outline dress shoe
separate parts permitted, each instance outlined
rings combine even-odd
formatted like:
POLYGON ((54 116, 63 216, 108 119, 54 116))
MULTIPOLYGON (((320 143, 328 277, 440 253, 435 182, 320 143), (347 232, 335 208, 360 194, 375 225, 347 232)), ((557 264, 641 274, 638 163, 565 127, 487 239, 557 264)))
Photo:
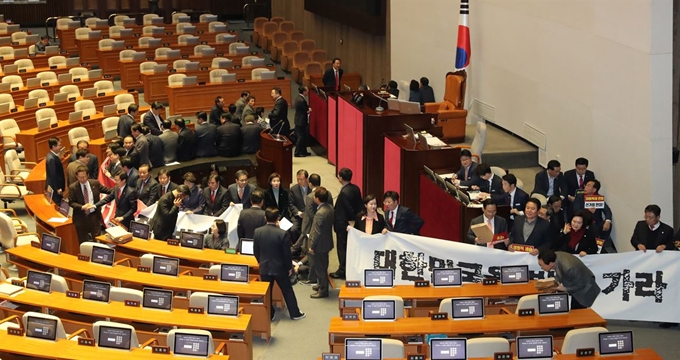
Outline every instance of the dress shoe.
POLYGON ((310 295, 310 298, 317 299, 324 298, 328 298, 329 296, 329 294, 328 293, 324 294, 316 292, 316 293, 310 295))
POLYGON ((345 273, 343 272, 337 272, 337 271, 335 272, 330 274, 330 277, 334 279, 345 279, 345 273))
POLYGON ((319 290, 319 286, 318 285, 314 285, 312 288, 313 291, 317 291, 319 290))

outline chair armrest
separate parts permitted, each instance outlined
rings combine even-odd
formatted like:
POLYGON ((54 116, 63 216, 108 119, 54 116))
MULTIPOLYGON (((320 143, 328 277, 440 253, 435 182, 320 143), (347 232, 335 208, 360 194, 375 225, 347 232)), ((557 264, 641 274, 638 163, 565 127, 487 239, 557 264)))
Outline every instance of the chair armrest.
POLYGON ((40 238, 40 236, 38 233, 34 232, 26 232, 24 233, 15 235, 14 240, 14 247, 18 246, 17 245, 17 241, 19 237, 28 236, 32 235, 38 237, 36 238, 40 238))
POLYGON ((11 316, 10 316, 1 320, 0 319, 0 324, 7 322, 11 322, 14 321, 18 324, 20 328, 23 328, 23 323, 22 325, 21 317, 18 315, 13 315, 11 316))
POLYGON ((17 215, 14 209, 9 209, 9 208, 7 209, 0 209, 0 212, 4 212, 12 214, 12 216, 10 217, 17 218, 17 215))
POLYGON ((70 340, 75 337, 81 334, 85 334, 85 337, 89 338, 91 337, 89 333, 86 329, 82 328, 81 328, 74 333, 68 336, 66 340, 70 340))
POLYGON ((132 263, 130 258, 123 258, 119 260, 115 262, 114 261, 114 266, 118 265, 122 263, 127 263, 128 265, 128 267, 133 267, 132 263))
POLYGON ((193 276, 193 274, 191 270, 186 270, 184 271, 179 274, 180 276, 183 275, 187 275, 187 274, 191 276, 193 276))
POLYGON ((511 314, 514 312, 512 312, 506 308, 504 307, 500 309, 499 314, 511 314))
POLYGON ((158 345, 158 340, 156 338, 152 338, 148 340, 139 346, 141 347, 139 348, 144 348, 153 344, 154 345, 158 345))
POLYGON ((221 342, 215 349, 215 354, 222 354, 226 345, 225 342, 221 342))

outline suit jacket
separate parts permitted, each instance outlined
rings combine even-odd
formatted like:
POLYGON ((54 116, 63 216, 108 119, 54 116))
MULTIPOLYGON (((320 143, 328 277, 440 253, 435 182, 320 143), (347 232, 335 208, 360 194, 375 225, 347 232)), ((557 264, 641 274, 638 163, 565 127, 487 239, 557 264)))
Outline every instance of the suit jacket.
POLYGON ((290 200, 289 203, 290 207, 289 211, 292 217, 297 217, 297 213, 301 211, 304 213, 305 209, 305 199, 307 195, 312 191, 308 185, 305 195, 303 196, 301 188, 299 184, 295 184, 290 188, 289 192, 289 196, 290 200))
POLYGON ((145 135, 148 141, 149 147, 149 161, 152 167, 158 168, 165 165, 164 158, 164 145, 162 140, 157 135, 149 134, 145 135))
POLYGON ((294 124, 297 128, 299 126, 302 127, 308 125, 308 112, 309 106, 308 102, 306 98, 300 94, 295 98, 294 103, 295 112, 294 119, 294 124))
POLYGON ((217 146, 217 155, 227 157, 232 157, 237 156, 240 154, 242 138, 241 128, 237 125, 231 122, 226 122, 217 128, 214 141, 217 146))
POLYGON ((593 226, 588 226, 575 248, 571 248, 569 245, 571 238, 571 233, 561 234, 556 238, 553 246, 553 250, 566 252, 572 254, 577 254, 583 251, 589 254, 596 254, 598 250, 596 239, 597 237, 597 232, 593 226))
POLYGON ((345 232, 349 222, 355 220, 358 213, 362 211, 363 207, 363 201, 361 196, 361 192, 358 186, 351 183, 342 186, 335 205, 335 221, 334 223, 336 232, 345 232))
POLYGON ((557 257, 554 268, 555 272, 555 279, 565 287, 568 293, 574 297, 582 306, 589 307, 593 304, 600 292, 600 289, 596 282, 595 277, 591 270, 579 259, 573 255, 559 251, 556 253, 557 257))
POLYGON ((342 78, 344 71, 343 69, 339 69, 338 72, 338 78, 339 82, 340 83, 336 84, 334 69, 332 68, 327 70, 326 70, 323 76, 322 81, 324 85, 324 87, 332 87, 337 90, 340 90, 342 85, 342 78))
POLYGON ((196 185, 190 190, 190 194, 187 198, 186 196, 180 206, 180 211, 191 211, 196 214, 202 214, 205 206, 205 199, 203 195, 202 190, 196 185))
MULTIPOLYGON (((471 226, 487 222, 483 214, 472 219, 470 223, 470 227, 467 233, 466 239, 468 244, 475 244, 479 246, 486 246, 486 244, 476 244, 475 241, 476 236, 472 230, 471 226)), ((493 221, 494 231, 494 235, 502 233, 508 231, 506 219, 498 216, 494 216, 493 221)), ((494 244, 494 248, 499 249, 506 249, 505 243, 494 244)))
MULTIPOLYGON (((165 192, 166 193, 167 193, 171 192, 178 187, 178 184, 175 183, 171 181, 167 184, 167 188, 165 192)), ((157 187, 158 193, 157 199, 159 199, 164 195, 163 192, 163 184, 162 186, 159 182, 157 187)))
POLYGON ((273 189, 271 187, 265 191, 265 208, 271 207, 275 207, 279 209, 279 213, 281 217, 285 217, 291 221, 290 206, 290 199, 288 190, 281 188, 279 190, 278 203, 276 200, 273 189))
POLYGON ((329 204, 325 203, 318 206, 311 225, 309 240, 309 248, 313 250, 315 255, 322 253, 327 253, 333 249, 333 225, 335 214, 335 210, 329 204))
POLYGON ((151 223, 152 229, 154 234, 154 238, 159 240, 164 241, 172 237, 176 225, 179 208, 174 205, 175 197, 172 192, 169 192, 162 196, 158 202, 157 208, 151 223))
POLYGON ((81 184, 77 182, 72 183, 69 187, 69 204, 73 209, 73 223, 77 224, 91 221, 93 217, 101 221, 101 214, 100 207, 106 203, 99 199, 101 194, 110 194, 112 190, 102 185, 96 180, 89 179, 88 181, 92 192, 93 202, 96 208, 93 212, 87 214, 81 210, 85 202, 81 184))
MULTIPOLYGON (((579 189, 579 181, 578 176, 575 169, 571 169, 564 173, 564 180, 565 191, 564 196, 574 196, 577 189, 579 189)), ((586 170, 586 173, 584 175, 584 182, 583 180, 584 187, 587 182, 591 180, 595 180, 595 175, 591 170, 586 170)))
POLYGON ((235 116, 240 119, 243 118, 243 114, 244 110, 247 105, 243 97, 240 97, 235 103, 236 109, 234 113, 235 116))
POLYGON ((136 193, 136 198, 138 199, 147 206, 154 204, 160 197, 159 187, 159 183, 155 180, 149 177, 142 188, 142 180, 138 179, 135 185, 136 193))
POLYGON ((197 124, 195 128, 194 133, 196 140, 196 157, 212 157, 217 155, 216 143, 215 139, 217 126, 211 123, 204 123, 199 125, 197 124))
POLYGON ((270 120, 270 125, 272 129, 272 133, 277 134, 282 134, 285 136, 289 136, 290 132, 290 125, 288 121, 288 103, 283 97, 279 97, 276 101, 273 109, 268 116, 270 120))
MULTIPOLYGON (((152 165, 149 159, 149 153, 150 149, 149 142, 146 136, 141 135, 136 138, 134 143, 134 147, 139 154, 139 165, 145 164, 152 165)), ((139 166, 135 167, 138 168, 139 166)))
POLYGON ((540 218, 536 217, 534 228, 530 235, 527 239, 524 238, 523 229, 526 220, 526 216, 516 216, 514 222, 512 230, 509 237, 511 244, 529 245, 538 248, 547 248, 551 247, 554 240, 551 236, 555 234, 551 230, 551 226, 549 222, 540 218))
POLYGON ((64 172, 63 165, 60 158, 56 155, 50 151, 49 151, 46 157, 46 185, 45 190, 49 185, 54 191, 54 200, 58 203, 61 199, 61 195, 57 194, 57 190, 66 190, 65 177, 64 172))
MULTIPOLYGON (((152 112, 148 111, 143 117, 143 124, 146 125, 149 129, 151 134, 155 135, 159 135, 163 132, 162 131, 152 112)), ((162 124, 163 120, 163 119, 162 115, 159 114, 160 121, 162 124)))
MULTIPOLYGON (((549 180, 547 170, 542 170, 536 174, 535 179, 535 186, 532 193, 538 193, 543 195, 547 197, 547 195, 549 188, 549 180)), ((564 182, 564 177, 561 172, 554 180, 553 188, 554 192, 554 195, 565 196, 566 194, 566 188, 564 182)))
POLYGON ((241 127, 242 142, 241 153, 246 154, 255 154, 260 148, 260 133, 262 129, 260 126, 255 123, 248 123, 241 127))
POLYGON ((187 161, 195 159, 195 148, 196 142, 194 133, 188 128, 184 128, 178 133, 177 156, 177 161, 187 161))
POLYGON ((222 107, 221 107, 216 104, 211 108, 211 109, 209 117, 209 123, 218 126, 221 124, 221 115, 225 112, 222 107))
POLYGON ((211 198, 211 190, 207 187, 203 189, 203 195, 205 199, 205 205, 203 213, 204 215, 218 217, 229 207, 230 202, 230 198, 227 190, 224 186, 219 186, 215 198, 214 203, 211 198))
POLYGON ((238 235, 239 239, 246 238, 253 239, 255 229, 259 228, 267 224, 265 217, 265 211, 258 207, 254 206, 243 210, 240 214, 238 219, 237 230, 238 235))
POLYGON ((232 202, 236 204, 241 203, 243 204, 243 208, 246 209, 251 207, 250 196, 252 192, 256 190, 255 186, 251 184, 247 184, 247 185, 244 189, 242 199, 239 199, 238 194, 238 185, 235 183, 228 186, 228 190, 230 198, 230 202, 232 202))
MULTIPOLYGON (((307 195, 305 202, 305 209, 303 213, 301 228, 301 236, 306 236, 310 232, 313 220, 317 210, 317 206, 314 202, 314 192, 310 191, 307 195)), ((331 193, 329 191, 328 196, 328 200, 327 202, 332 208, 333 204, 333 198, 331 193)))
MULTIPOLYGON (((132 162, 132 166, 137 169, 140 165, 140 154, 137 149, 134 147, 129 150, 127 150, 126 156, 130 157, 130 158, 132 162)), ((111 174, 114 175, 114 173, 111 174)))
MULTIPOLYGON (((99 168, 99 164, 98 157, 94 154, 90 153, 89 156, 89 161, 87 165, 86 165, 88 169, 88 177, 91 179, 97 179, 98 175, 99 168)), ((74 154, 73 153, 69 159, 69 164, 76 161, 76 155, 74 154)), ((70 185, 71 181, 69 181, 70 185)))
POLYGON ((119 117, 119 121, 117 127, 117 135, 122 138, 124 138, 127 136, 131 136, 131 126, 135 124, 135 119, 129 114, 125 114, 119 117))
MULTIPOLYGON (((253 115, 255 119, 256 122, 257 118, 257 115, 256 117, 255 109, 251 106, 246 104, 241 113, 240 116, 241 121, 245 123, 245 117, 248 115, 253 115)), ((238 107, 235 114, 236 115, 238 115, 238 107)))
POLYGON ((127 186, 124 187, 123 192, 119 198, 118 193, 120 188, 116 185, 113 190, 103 201, 107 203, 115 199, 116 209, 114 217, 124 217, 121 222, 124 226, 129 227, 130 223, 133 219, 135 213, 137 209, 137 193, 134 188, 127 186))
MULTIPOLYGON (((71 184, 77 181, 78 181, 76 172, 79 167, 82 166, 86 166, 79 161, 73 161, 68 164, 67 167, 66 171, 67 175, 67 179, 66 180, 68 184, 71 184)), ((90 178, 89 175, 88 173, 88 178, 90 178)))
POLYGON ((660 245, 666 245, 666 250, 675 250, 675 247, 673 237, 673 229, 668 225, 661 222, 659 227, 652 233, 645 221, 638 221, 635 227, 631 240, 631 244, 637 251, 637 245, 642 244, 649 250, 653 250, 660 245))
POLYGON ((287 232, 279 228, 274 224, 267 224, 259 228, 254 231, 254 255, 258 261, 260 274, 271 275, 287 275, 292 268, 292 264, 290 247, 291 245, 290 238, 287 232))
POLYGON ((164 148, 163 156, 163 160, 165 164, 173 162, 177 160, 177 154, 179 135, 173 131, 167 130, 162 133, 159 137, 163 144, 163 150, 164 148))
MULTIPOLYGON (((386 227, 386 223, 385 219, 383 215, 377 212, 377 217, 378 217, 377 221, 373 220, 372 230, 371 234, 377 234, 381 233, 384 228, 386 227)), ((359 214, 355 221, 354 228, 359 230, 366 233, 366 220, 364 214, 359 214)))
POLYGON ((457 179, 460 179, 460 185, 467 186, 476 185, 479 178, 477 174, 477 169, 478 165, 476 162, 472 162, 468 170, 468 177, 469 178, 465 179, 465 169, 463 166, 456 174, 457 179))
POLYGON ((393 232, 418 235, 420 230, 424 224, 424 220, 419 216, 413 212, 407 207, 399 205, 397 209, 397 213, 395 218, 394 227, 389 221, 389 212, 386 213, 386 225, 388 230, 393 232))
POLYGON ((135 188, 139 178, 138 171, 136 168, 132 168, 128 174, 128 178, 127 178, 126 182, 131 188, 135 188))

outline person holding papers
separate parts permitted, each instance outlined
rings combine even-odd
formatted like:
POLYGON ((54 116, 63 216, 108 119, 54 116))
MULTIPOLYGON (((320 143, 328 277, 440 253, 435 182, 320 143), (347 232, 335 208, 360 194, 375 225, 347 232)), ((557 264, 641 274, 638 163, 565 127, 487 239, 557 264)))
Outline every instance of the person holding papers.
POLYGON ((374 194, 370 194, 363 198, 364 210, 360 213, 355 222, 354 227, 359 230, 368 234, 376 234, 380 233, 385 234, 387 230, 384 216, 377 212, 377 200, 374 194))
POLYGON ((264 204, 266 209, 272 207, 279 209, 279 215, 290 220, 291 216, 290 211, 290 207, 289 192, 285 189, 281 188, 281 175, 277 173, 272 173, 269 177, 268 181, 270 186, 265 192, 264 204))
POLYGON ((510 241, 508 247, 509 251, 515 251, 515 249, 520 248, 519 250, 530 252, 534 256, 539 254, 539 248, 550 248, 553 241, 550 237, 550 223, 547 221, 538 217, 538 212, 541 206, 541 202, 533 197, 527 201, 524 212, 524 215, 515 217, 513 228, 510 234, 510 241))
POLYGON ((487 199, 482 202, 483 210, 484 210, 483 214, 472 219, 470 224, 470 228, 467 234, 467 242, 471 244, 475 244, 479 246, 484 246, 505 250, 509 241, 507 234, 508 230, 507 224, 505 219, 496 215, 497 211, 497 204, 491 199, 487 199), (485 224, 488 230, 488 231, 475 230, 477 224, 485 224), (495 235, 504 234, 504 239, 497 241, 490 237, 491 234, 495 235), (477 232, 487 234, 483 237, 476 235, 477 232))
POLYGON ((592 225, 591 214, 588 210, 580 210, 573 215, 570 223, 565 225, 561 236, 555 242, 553 249, 573 254, 579 254, 580 258, 589 254, 596 254, 598 250, 596 239, 596 231, 592 225))
POLYGON ((592 306, 601 291, 592 272, 581 260, 574 256, 565 252, 556 251, 546 248, 542 248, 538 254, 538 264, 546 272, 553 270, 555 271, 555 279, 557 283, 555 290, 568 293, 572 296, 570 309, 574 310, 579 309, 588 308, 592 306))
POLYGON ((208 233, 204 238, 204 248, 223 250, 229 248, 229 242, 227 230, 227 224, 221 219, 215 220, 208 233))

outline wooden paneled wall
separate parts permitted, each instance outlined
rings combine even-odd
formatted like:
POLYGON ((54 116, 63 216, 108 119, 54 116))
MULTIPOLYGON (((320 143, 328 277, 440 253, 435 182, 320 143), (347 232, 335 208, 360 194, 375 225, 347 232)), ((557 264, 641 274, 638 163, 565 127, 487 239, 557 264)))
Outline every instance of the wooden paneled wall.
POLYGON ((304 0, 272 0, 272 16, 280 16, 295 23, 296 28, 303 30, 307 38, 315 40, 317 48, 326 50, 330 59, 337 57, 342 58, 342 67, 347 72, 357 72, 361 74, 363 82, 372 88, 389 81, 390 67, 390 49, 389 42, 390 36, 389 27, 389 0, 387 10, 387 30, 385 36, 373 36, 304 10, 304 0))

